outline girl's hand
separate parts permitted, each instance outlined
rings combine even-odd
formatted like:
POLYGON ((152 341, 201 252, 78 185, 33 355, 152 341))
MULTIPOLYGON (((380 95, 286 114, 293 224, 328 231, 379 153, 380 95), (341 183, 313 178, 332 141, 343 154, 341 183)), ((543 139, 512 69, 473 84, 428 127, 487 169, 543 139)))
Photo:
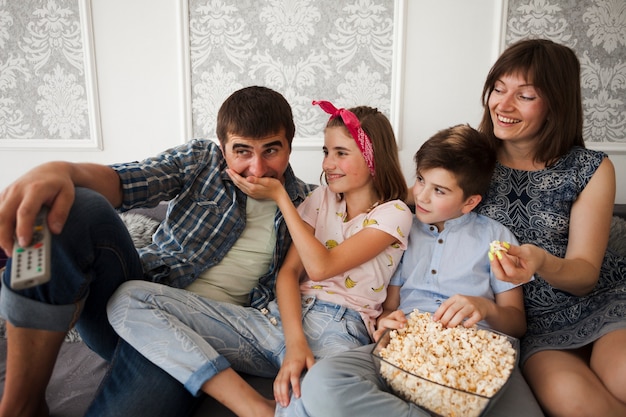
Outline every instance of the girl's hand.
POLYGON ((457 294, 445 300, 433 314, 433 320, 440 322, 445 327, 451 328, 461 324, 465 327, 472 327, 487 316, 490 301, 482 297, 476 297, 457 294))
POLYGON ((274 381, 273 387, 275 400, 284 407, 287 407, 290 401, 290 389, 292 389, 295 397, 299 398, 301 394, 300 381, 303 370, 311 368, 315 362, 314 355, 307 344, 298 347, 288 348, 282 365, 274 381))
POLYGON ((490 256, 490 262, 493 273, 499 280, 509 282, 515 284, 523 284, 532 280, 534 274, 541 266, 545 260, 546 252, 542 249, 534 245, 529 244, 525 244, 520 246, 511 245, 507 252, 499 251, 496 255, 490 256))
POLYGON ((249 177, 245 178, 228 168, 225 170, 229 176, 237 187, 247 195, 257 200, 268 199, 277 200, 281 192, 286 192, 282 183, 277 179, 269 177, 249 177))
POLYGON ((400 310, 396 310, 391 313, 378 321, 377 328, 373 334, 374 340, 377 342, 387 329, 400 329, 406 327, 407 320, 405 314, 400 310))

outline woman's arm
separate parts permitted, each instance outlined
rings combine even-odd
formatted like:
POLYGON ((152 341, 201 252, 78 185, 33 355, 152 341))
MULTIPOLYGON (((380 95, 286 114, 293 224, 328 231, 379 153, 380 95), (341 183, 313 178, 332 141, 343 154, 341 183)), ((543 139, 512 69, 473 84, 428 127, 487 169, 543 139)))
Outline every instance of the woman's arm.
POLYGON ((569 239, 565 258, 559 258, 534 245, 526 244, 519 246, 512 245, 508 251, 508 255, 492 260, 492 268, 499 279, 515 283, 526 282, 535 272, 554 287, 578 296, 587 295, 597 283, 601 266, 607 247, 615 195, 615 174, 612 162, 606 157, 573 205, 570 218, 569 239))

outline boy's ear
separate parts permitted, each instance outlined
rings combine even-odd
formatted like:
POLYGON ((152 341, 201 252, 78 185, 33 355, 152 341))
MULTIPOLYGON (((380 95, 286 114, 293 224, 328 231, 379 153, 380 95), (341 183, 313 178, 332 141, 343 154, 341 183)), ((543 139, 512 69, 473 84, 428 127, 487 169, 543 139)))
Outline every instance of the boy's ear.
POLYGON ((466 199, 466 200, 463 206, 462 211, 464 214, 468 213, 474 209, 480 202, 482 200, 482 196, 478 194, 476 195, 472 195, 466 199))

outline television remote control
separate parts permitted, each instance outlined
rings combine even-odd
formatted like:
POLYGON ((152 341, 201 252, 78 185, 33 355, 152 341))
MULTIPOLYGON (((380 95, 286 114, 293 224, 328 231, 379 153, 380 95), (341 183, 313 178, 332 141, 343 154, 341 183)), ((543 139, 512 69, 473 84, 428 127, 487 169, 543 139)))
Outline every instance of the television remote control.
POLYGON ((20 247, 16 240, 13 250, 11 268, 11 288, 15 290, 19 290, 28 288, 45 283, 50 280, 50 254, 51 236, 47 224, 47 218, 48 210, 43 208, 38 214, 35 220, 32 239, 30 245, 26 247, 20 247))

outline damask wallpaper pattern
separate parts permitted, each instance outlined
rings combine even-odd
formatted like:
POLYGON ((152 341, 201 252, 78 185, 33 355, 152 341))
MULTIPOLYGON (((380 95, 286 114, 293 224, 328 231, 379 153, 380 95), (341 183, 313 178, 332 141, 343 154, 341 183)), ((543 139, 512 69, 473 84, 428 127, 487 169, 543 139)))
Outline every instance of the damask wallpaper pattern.
POLYGON ((570 47, 576 52, 581 64, 581 84, 583 92, 584 120, 584 137, 588 145, 626 146, 626 0, 508 0, 505 44, 508 45, 522 38, 547 38, 570 47))
POLYGON ((59 140, 92 142, 94 138, 91 130, 89 110, 87 84, 84 60, 80 0, 0 0, 0 146, 20 140, 24 143, 59 140))
POLYGON ((391 119, 395 98, 393 88, 395 81, 394 45, 399 24, 394 17, 402 0, 350 0, 346 1, 322 0, 189 0, 189 11, 193 130, 193 136, 214 138, 216 113, 223 100, 234 91, 247 85, 265 85, 282 93, 292 105, 297 128, 295 146, 309 138, 322 138, 327 115, 318 108, 311 105, 312 100, 330 100, 340 108, 364 104, 377 107, 391 119))

